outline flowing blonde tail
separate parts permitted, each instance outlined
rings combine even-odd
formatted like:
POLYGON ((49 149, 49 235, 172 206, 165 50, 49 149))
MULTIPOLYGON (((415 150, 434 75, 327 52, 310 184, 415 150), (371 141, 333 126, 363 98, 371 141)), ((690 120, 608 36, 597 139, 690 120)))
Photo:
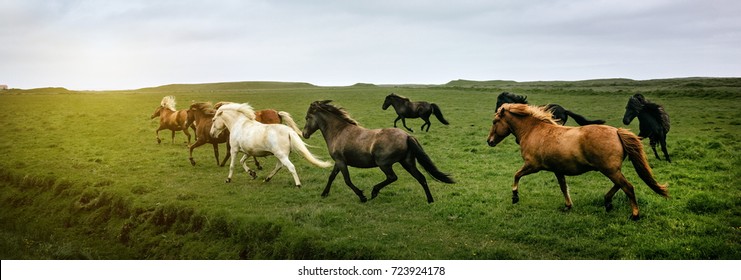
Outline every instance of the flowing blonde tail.
POLYGON ((319 167, 325 168, 333 166, 334 164, 330 162, 318 160, 308 149, 306 144, 302 140, 300 135, 291 130, 289 135, 291 146, 292 151, 297 151, 308 161, 312 164, 319 167))
POLYGON ((290 113, 283 111, 279 111, 278 114, 281 118, 281 120, 285 122, 285 124, 293 129, 298 135, 302 135, 302 131, 300 130, 298 126, 292 118, 290 114, 290 113))
POLYGON ((618 134, 625 152, 626 152, 636 171, 639 176, 653 191, 662 196, 668 198, 668 184, 661 185, 654 179, 651 168, 648 163, 647 159, 644 152, 642 144, 637 136, 628 130, 620 128, 618 130, 618 134))

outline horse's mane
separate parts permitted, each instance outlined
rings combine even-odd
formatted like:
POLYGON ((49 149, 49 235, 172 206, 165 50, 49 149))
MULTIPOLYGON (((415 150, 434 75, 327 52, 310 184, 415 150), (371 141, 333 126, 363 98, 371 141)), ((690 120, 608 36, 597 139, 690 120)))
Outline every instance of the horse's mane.
POLYGON ((407 101, 411 101, 411 99, 403 96, 398 95, 394 93, 392 93, 387 96, 392 97, 393 97, 403 100, 407 101))
POLYGON ((653 117, 658 120, 661 120, 661 123, 667 133, 670 128, 670 119, 663 106, 649 101, 642 95, 639 92, 629 99, 628 106, 633 110, 640 112, 641 110, 645 110, 653 117))
POLYGON ((165 96, 161 101, 161 106, 165 108, 169 109, 173 111, 176 111, 175 106, 176 105, 175 98, 174 96, 165 96))
POLYGON ((525 96, 518 95, 507 92, 503 92, 498 96, 498 100, 510 99, 510 102, 505 102, 508 103, 514 103, 527 104, 527 97, 525 96))
POLYGON ((191 104, 190 109, 194 109, 208 115, 212 115, 215 114, 216 108, 215 110, 210 102, 199 102, 191 104))
POLYGON ((497 112, 497 115, 503 111, 508 111, 513 114, 523 116, 531 116, 540 121, 552 124, 557 125, 556 121, 553 118, 552 113, 541 106, 531 106, 526 104, 512 103, 503 104, 497 112))
POLYGON ((253 107, 247 103, 241 103, 243 104, 235 103, 225 102, 219 106, 218 111, 231 110, 236 111, 245 115, 248 119, 255 120, 256 116, 253 107))
POLYGON ((333 100, 326 100, 324 101, 316 101, 311 104, 311 109, 320 109, 335 115, 347 122, 354 125, 359 125, 357 121, 356 121, 350 117, 348 112, 343 108, 339 107, 329 104, 333 100))

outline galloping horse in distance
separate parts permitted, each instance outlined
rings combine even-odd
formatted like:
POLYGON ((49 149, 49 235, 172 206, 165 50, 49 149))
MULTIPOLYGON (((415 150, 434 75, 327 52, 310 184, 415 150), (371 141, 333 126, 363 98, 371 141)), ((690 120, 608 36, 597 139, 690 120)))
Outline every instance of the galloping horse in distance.
MULTIPOLYGON (((320 161, 312 154, 296 132, 287 126, 280 124, 263 124, 255 120, 255 112, 248 103, 242 104, 233 103, 220 106, 212 120, 213 122, 210 133, 213 138, 228 128, 230 132, 229 140, 231 147, 231 160, 227 183, 231 182, 237 153, 241 152, 248 156, 258 156, 262 157, 273 155, 279 160, 274 170, 265 178, 265 182, 269 181, 284 165, 293 176, 296 186, 300 188, 301 184, 294 165, 289 161, 289 154, 293 151, 297 152, 314 165, 325 168, 333 165, 329 162, 320 161)), ((256 173, 245 164, 243 158, 241 162, 245 171, 249 173, 254 180, 256 177, 256 173)))
POLYGON ((187 143, 190 144, 190 140, 191 136, 187 128, 189 127, 193 129, 194 134, 196 130, 194 125, 186 125, 187 119, 187 110, 181 110, 177 111, 175 108, 176 103, 174 96, 165 96, 161 101, 161 105, 156 108, 150 119, 160 117, 159 127, 156 131, 157 140, 158 144, 162 142, 159 136, 159 131, 167 129, 172 130, 172 143, 174 143, 175 132, 182 130, 188 139, 187 143))
MULTIPOLYGON (((552 114, 554 119, 558 124, 563 125, 567 122, 569 115, 581 126, 595 124, 603 124, 606 122, 603 120, 589 120, 582 116, 571 111, 567 110, 563 107, 557 104, 547 104, 542 106, 546 111, 550 111, 552 114)), ((507 103, 528 104, 526 96, 522 96, 513 94, 508 92, 503 92, 498 96, 495 111, 503 104, 507 103)))
MULTIPOLYGON (((264 110, 255 111, 255 120, 261 123, 266 124, 285 124, 291 128, 300 135, 301 131, 289 113, 284 111, 279 111, 272 109, 262 109, 264 110)), ((229 102, 223 101, 215 104, 213 109, 216 110, 223 105, 227 104, 231 104, 235 102, 229 102)), ((258 163, 257 157, 252 157, 258 171, 263 169, 259 162, 258 163)), ((211 122, 208 123, 209 130, 211 125, 211 122)), ((244 158, 240 161, 244 162, 244 158)), ((230 156, 227 154, 227 158, 230 156)), ((222 162, 222 166, 224 165, 222 162)))
POLYGON ((668 162, 672 162, 666 147, 666 137, 670 128, 670 121, 669 116, 661 105, 649 101, 641 94, 637 93, 630 98, 626 106, 626 111, 624 115, 623 123, 628 126, 634 118, 638 116, 639 122, 639 127, 640 131, 638 136, 643 138, 648 137, 650 140, 650 145, 657 159, 661 160, 655 146, 658 142, 661 146, 662 151, 668 162))
POLYGON ((631 218, 635 220, 639 219, 639 211, 633 186, 627 180, 621 171, 622 163, 627 155, 639 176, 653 191, 662 196, 668 197, 668 186, 658 184, 653 176, 638 136, 625 129, 602 125, 592 125, 576 127, 559 126, 553 119, 552 114, 540 107, 534 107, 523 104, 504 104, 496 112, 487 141, 489 146, 494 147, 508 135, 513 134, 521 148, 521 154, 525 163, 515 174, 512 190, 512 204, 519 202, 518 187, 519 181, 523 176, 545 170, 554 172, 566 202, 566 211, 573 206, 564 176, 580 175, 588 171, 598 171, 609 178, 615 185, 606 193, 604 204, 607 212, 613 209, 612 198, 617 191, 622 189, 629 198, 632 210, 631 218))
POLYGON ((335 162, 334 166, 322 195, 323 198, 329 195, 330 188, 337 174, 341 172, 347 185, 352 189, 362 202, 366 202, 367 198, 351 181, 347 166, 363 168, 379 167, 386 174, 386 179, 373 187, 371 199, 375 198, 381 189, 398 179, 391 166, 397 162, 420 183, 424 190, 429 204, 434 201, 429 189, 425 176, 417 169, 416 160, 420 163, 428 173, 438 180, 445 183, 454 183, 453 177, 439 171, 427 154, 425 153, 417 139, 398 128, 368 129, 359 126, 357 122, 351 118, 345 110, 330 104, 330 100, 313 102, 307 111, 306 122, 302 135, 307 139, 317 130, 321 131, 331 156, 335 162))
POLYGON ((382 107, 385 111, 389 106, 393 106, 398 116, 397 117, 394 122, 394 127, 397 127, 397 123, 400 119, 403 125, 408 131, 413 132, 412 128, 406 127, 405 118, 421 118, 425 122, 421 127, 421 131, 428 131, 432 123, 428 120, 433 113, 442 124, 446 125, 450 124, 444 117, 439 107, 434 103, 423 101, 412 102, 409 98, 397 95, 395 93, 391 93, 386 97, 382 107), (428 128, 425 130, 425 125, 428 128))
POLYGON ((195 125, 196 131, 196 142, 189 146, 189 160, 194 167, 196 163, 193 157, 193 150, 198 147, 208 143, 212 144, 217 166, 224 166, 226 162, 230 157, 229 151, 230 146, 227 140, 229 139, 229 131, 225 131, 216 137, 212 137, 210 134, 210 130, 212 123, 212 119, 214 116, 216 111, 212 106, 210 102, 199 102, 191 104, 191 105, 187 112, 187 119, 186 126, 195 125), (222 143, 226 143, 227 148, 227 152, 223 161, 219 165, 219 159, 218 144, 222 143))

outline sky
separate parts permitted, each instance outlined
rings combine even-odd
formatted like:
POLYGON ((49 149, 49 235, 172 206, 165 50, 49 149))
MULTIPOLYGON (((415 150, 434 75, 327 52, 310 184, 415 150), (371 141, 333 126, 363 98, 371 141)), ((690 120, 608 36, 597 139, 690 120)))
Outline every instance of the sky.
POLYGON ((306 82, 323 86, 343 86, 358 83, 391 84, 442 84, 455 79, 535 81, 627 78, 639 80, 681 77, 741 77, 741 0, 528 0, 475 1, 409 0, 285 0, 202 1, 198 0, 115 0, 108 1, 44 0, 0 0, 0 83, 13 88, 62 87, 75 90, 135 89, 169 84, 244 81, 269 81, 306 82))

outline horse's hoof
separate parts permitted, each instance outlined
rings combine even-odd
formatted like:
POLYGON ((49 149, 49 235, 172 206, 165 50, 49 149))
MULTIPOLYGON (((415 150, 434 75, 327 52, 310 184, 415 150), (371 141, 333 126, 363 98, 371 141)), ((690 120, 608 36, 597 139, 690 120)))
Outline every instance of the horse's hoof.
POLYGON ((515 204, 519 202, 519 197, 517 196, 513 196, 512 199, 512 204, 515 204))
POLYGON ((638 221, 640 219, 640 215, 631 215, 631 219, 634 221, 638 221))
POLYGON ((257 178, 257 175, 255 171, 250 170, 249 174, 252 178, 253 180, 257 178))
POLYGON ((613 208, 613 204, 611 203, 606 203, 605 206, 606 212, 610 212, 613 208))
POLYGON ((295 186, 299 189, 303 188, 302 187, 302 185, 301 186, 300 184, 295 186))
POLYGON ((323 192, 321 195, 322 198, 324 198, 328 197, 329 193, 327 193, 323 192))
POLYGON ((231 182, 231 178, 227 178, 225 181, 225 183, 230 183, 231 182))
POLYGON ((158 144, 161 144, 161 140, 159 139, 157 139, 158 144))
POLYGON ((427 204, 430 204, 434 202, 434 200, 433 199, 429 199, 427 202, 429 203, 427 204))
POLYGON ((363 203, 367 202, 367 198, 364 196, 360 196, 360 200, 362 204, 363 203))
POLYGON ((377 197, 379 192, 377 191, 373 191, 371 197, 371 199, 373 199, 377 197))
POLYGON ((268 182, 272 179, 269 177, 267 178, 265 178, 263 182, 267 183, 268 182))
POLYGON ((567 205, 568 206, 566 206, 561 210, 564 212, 569 212, 567 211, 571 210, 572 207, 567 205))
POLYGON ((196 163, 193 159, 194 158, 190 158, 190 162, 193 167, 194 165, 195 167, 196 163))

